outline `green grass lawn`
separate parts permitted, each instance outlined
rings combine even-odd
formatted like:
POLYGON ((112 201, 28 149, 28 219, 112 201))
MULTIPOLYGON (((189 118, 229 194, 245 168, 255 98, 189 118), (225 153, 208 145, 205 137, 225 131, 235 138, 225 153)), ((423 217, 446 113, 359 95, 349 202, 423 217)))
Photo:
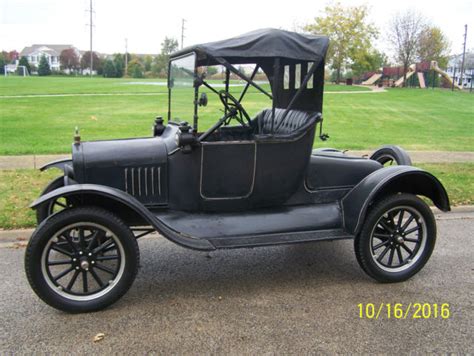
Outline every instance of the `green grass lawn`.
MULTIPOLYGON (((163 84, 164 80, 152 79, 121 79, 53 77, 1 77, 0 82, 0 155, 63 153, 69 152, 75 125, 79 126, 83 140, 148 136, 154 117, 158 115, 167 116, 167 90, 165 85, 152 85, 157 82, 163 84), (118 96, 88 96, 1 98, 12 95, 75 94, 99 93, 126 94, 118 96)), ((315 146, 329 146, 345 149, 372 149, 387 143, 400 145, 406 149, 420 150, 474 151, 474 94, 453 92, 447 90, 391 89, 384 93, 358 93, 342 94, 335 91, 358 90, 368 90, 358 87, 327 85, 324 101, 324 131, 330 135, 330 141, 323 143, 316 139, 315 146)), ((200 111, 200 131, 210 127, 220 115, 221 104, 213 94, 209 94, 209 105, 200 111)), ((250 90, 243 103, 251 116, 263 108, 272 106, 267 98, 254 90, 250 90)), ((175 112, 180 119, 191 121, 192 98, 179 98, 181 112, 175 112)), ((242 87, 233 87, 234 93, 238 93, 242 87)))
MULTIPOLYGON (((51 180, 62 173, 55 169, 44 172, 40 172, 32 169, 22 169, 20 170, 0 170, 0 228, 7 229, 30 227, 35 226, 35 218, 34 211, 28 208, 29 204, 38 197, 42 190, 50 180, 51 180)), ((454 163, 452 164, 423 164, 418 166, 431 172, 441 180, 447 190, 452 205, 474 204, 474 163, 454 163)))

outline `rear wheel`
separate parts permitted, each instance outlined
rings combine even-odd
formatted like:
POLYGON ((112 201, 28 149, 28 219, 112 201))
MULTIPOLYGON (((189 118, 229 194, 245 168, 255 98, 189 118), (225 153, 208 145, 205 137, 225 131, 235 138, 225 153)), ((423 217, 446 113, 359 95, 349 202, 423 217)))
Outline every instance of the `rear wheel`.
POLYGON ((388 197, 375 204, 369 213, 360 234, 355 238, 355 251, 358 262, 364 271, 373 278, 381 282, 398 282, 406 280, 416 274, 426 263, 430 257, 435 245, 436 237, 436 223, 431 209, 417 196, 409 194, 397 194, 388 197))
POLYGON ((388 145, 382 147, 378 149, 371 155, 370 159, 377 161, 385 166, 400 165, 412 165, 411 159, 405 150, 400 147, 392 145, 388 145))
MULTIPOLYGON (((55 213, 70 207, 72 206, 71 199, 63 197, 58 197, 60 198, 53 199, 39 206, 36 210, 36 216, 38 225, 49 216, 55 213)), ((41 195, 44 195, 64 186, 64 176, 60 176, 49 183, 44 190, 41 195)))
POLYGON ((138 271, 139 259, 138 245, 132 232, 118 217, 105 210, 92 207, 81 207, 65 210, 51 217, 37 228, 30 240, 25 255, 25 267, 28 280, 35 293, 44 301, 55 308, 69 312, 89 312, 104 308, 118 300, 130 287, 138 271))

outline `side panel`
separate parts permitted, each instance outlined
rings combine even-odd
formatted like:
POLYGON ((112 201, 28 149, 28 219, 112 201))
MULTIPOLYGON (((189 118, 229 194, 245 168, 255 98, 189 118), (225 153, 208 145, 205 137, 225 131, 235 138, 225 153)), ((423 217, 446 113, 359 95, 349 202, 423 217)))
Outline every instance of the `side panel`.
POLYGON ((349 232, 355 234, 359 232, 368 210, 369 205, 379 197, 383 195, 398 193, 403 192, 426 196, 431 199, 438 208, 444 211, 450 211, 449 199, 444 188, 437 178, 427 172, 415 167, 409 166, 394 166, 377 170, 368 176, 356 186, 342 199, 341 203, 343 210, 344 227, 349 232))

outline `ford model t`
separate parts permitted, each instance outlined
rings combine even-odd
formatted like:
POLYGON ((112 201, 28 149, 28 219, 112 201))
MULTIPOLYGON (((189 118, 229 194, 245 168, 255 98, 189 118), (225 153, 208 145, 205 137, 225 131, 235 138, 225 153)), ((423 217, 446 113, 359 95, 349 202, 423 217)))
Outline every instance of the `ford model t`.
POLYGON ((418 195, 425 196, 444 212, 450 209, 448 197, 441 183, 430 173, 411 166, 407 153, 395 146, 383 146, 371 158, 355 157, 333 149, 313 149, 314 137, 327 138, 321 131, 325 57, 328 45, 328 38, 270 29, 256 31, 228 40, 192 46, 172 55, 169 64, 167 121, 156 118, 152 137, 86 142, 77 137, 72 146, 72 159, 53 162, 43 168, 60 167, 65 173, 50 184, 32 206, 37 211, 38 225, 27 247, 25 261, 26 273, 33 290, 47 303, 56 308, 71 312, 93 311, 106 307, 120 298, 132 284, 139 266, 138 237, 153 231, 183 247, 205 251, 228 248, 253 247, 341 239, 354 239, 355 254, 362 269, 371 277, 381 282, 396 282, 406 280, 418 272, 428 260, 435 246, 436 224, 430 208, 418 195), (246 110, 245 97, 250 94, 269 101, 269 106, 251 116, 246 110), (223 68, 224 84, 208 79, 204 68, 218 65, 223 68), (214 121, 206 131, 198 128, 199 117, 203 112, 214 121), (222 111, 206 112, 208 96, 220 104, 222 111), (268 85, 255 79, 264 75, 268 80, 268 85), (236 77, 242 84, 237 94, 236 77))

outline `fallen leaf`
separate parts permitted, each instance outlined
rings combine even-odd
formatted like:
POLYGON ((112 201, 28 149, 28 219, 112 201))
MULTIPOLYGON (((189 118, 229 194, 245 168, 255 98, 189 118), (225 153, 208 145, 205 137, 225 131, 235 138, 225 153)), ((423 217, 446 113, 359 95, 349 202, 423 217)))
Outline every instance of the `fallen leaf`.
POLYGON ((93 339, 93 342, 98 342, 102 341, 105 337, 105 334, 103 333, 98 333, 98 335, 97 333, 93 339))
POLYGON ((93 115, 89 118, 92 120, 97 121, 98 120, 96 116, 93 115))

